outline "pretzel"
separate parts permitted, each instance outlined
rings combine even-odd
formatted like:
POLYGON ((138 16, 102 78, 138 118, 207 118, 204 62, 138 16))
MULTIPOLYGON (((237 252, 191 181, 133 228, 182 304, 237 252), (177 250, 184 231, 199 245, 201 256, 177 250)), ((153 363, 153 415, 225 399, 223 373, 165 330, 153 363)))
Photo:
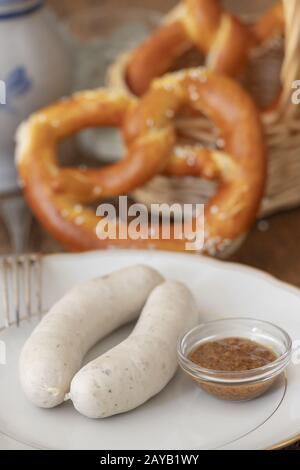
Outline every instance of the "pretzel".
POLYGON ((263 193, 266 177, 266 158, 262 127, 256 107, 249 96, 239 85, 228 78, 202 68, 195 68, 167 75, 155 81, 150 90, 142 99, 137 107, 133 107, 125 122, 124 135, 128 144, 148 127, 150 121, 154 128, 164 128, 182 107, 187 105, 196 111, 203 113, 217 126, 224 141, 224 151, 220 151, 194 146, 175 146, 164 172, 166 175, 185 176, 196 176, 219 181, 218 191, 208 202, 205 208, 205 229, 204 252, 215 255, 220 253, 233 243, 237 243, 247 232, 255 219, 263 193))
MULTIPOLYGON (((205 237, 202 252, 210 254, 219 254, 233 243, 238 242, 246 233, 255 219, 264 188, 266 169, 265 152, 260 121, 255 105, 238 84, 216 73, 198 69, 192 69, 182 72, 168 75, 154 82, 148 93, 138 102, 103 91, 84 93, 63 101, 32 116, 27 123, 23 124, 18 133, 17 164, 24 186, 25 195, 35 214, 52 235, 69 248, 76 250, 103 248, 109 246, 168 249, 182 252, 186 246, 186 240, 175 238, 179 228, 176 222, 172 224, 169 239, 163 239, 161 224, 153 228, 159 239, 131 239, 102 240, 97 237, 96 229, 99 219, 91 209, 81 204, 97 202, 106 197, 129 191, 142 184, 153 175, 162 172, 186 176, 201 176, 219 181, 218 193, 207 203, 205 210, 205 237), (56 159, 56 145, 61 139, 88 126, 103 125, 118 126, 124 122, 124 138, 128 147, 127 157, 120 163, 101 169, 91 169, 59 168, 56 159), (217 126, 225 143, 224 152, 194 146, 175 146, 175 131, 172 122, 182 107, 187 105, 197 111, 204 112, 217 126)), ((192 228, 196 226, 197 220, 193 219, 192 228)))
POLYGON ((273 8, 268 11, 253 27, 244 24, 235 17, 222 9, 220 0, 182 0, 182 7, 178 9, 178 14, 169 22, 163 25, 148 39, 143 43, 130 55, 126 65, 126 78, 129 88, 135 95, 139 96, 146 92, 153 78, 160 76, 169 71, 178 58, 195 45, 206 57, 206 65, 213 70, 224 73, 230 76, 237 76, 243 69, 248 59, 251 49, 279 31, 283 31, 284 19, 281 1, 273 8))
POLYGON ((96 236, 95 228, 99 220, 92 209, 81 204, 125 193, 146 183, 151 177, 159 172, 166 161, 175 142, 175 134, 171 124, 161 129, 150 129, 139 135, 130 145, 125 159, 111 166, 100 169, 85 170, 78 168, 60 168, 57 161, 57 147, 59 142, 69 136, 87 127, 104 126, 121 126, 128 111, 135 101, 117 93, 100 89, 95 91, 82 92, 42 110, 31 116, 28 121, 22 124, 17 134, 16 162, 24 189, 25 196, 33 212, 47 230, 65 246, 73 250, 86 250, 106 245, 106 242, 100 243, 96 236))
POLYGON ((139 96, 145 93, 154 77, 161 76, 170 69, 175 61, 195 44, 206 56, 206 64, 213 70, 231 75, 237 75, 243 67, 247 59, 251 43, 253 39, 248 28, 235 17, 225 12, 222 8, 219 0, 183 0, 183 8, 179 10, 179 15, 171 22, 162 26, 147 40, 136 49, 131 56, 127 68, 127 82, 133 93, 139 96))
POLYGON ((285 28, 284 10, 283 6, 283 2, 280 0, 271 8, 254 24, 252 28, 252 32, 260 44, 264 42, 270 38, 283 33, 285 28))

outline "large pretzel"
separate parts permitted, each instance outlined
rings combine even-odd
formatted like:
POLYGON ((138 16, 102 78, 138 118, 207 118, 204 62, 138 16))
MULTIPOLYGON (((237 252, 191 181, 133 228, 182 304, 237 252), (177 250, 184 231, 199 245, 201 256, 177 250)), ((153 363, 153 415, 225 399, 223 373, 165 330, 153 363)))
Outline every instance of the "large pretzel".
POLYGON ((217 254, 241 238, 248 230, 255 218, 263 192, 266 172, 266 161, 260 119, 252 101, 239 85, 227 78, 203 69, 192 69, 182 73, 171 74, 155 82, 150 90, 137 105, 129 103, 127 99, 110 95, 102 91, 79 94, 76 98, 64 101, 36 114, 22 127, 18 135, 17 162, 27 199, 36 215, 49 231, 67 247, 78 250, 102 248, 108 245, 142 248, 152 247, 181 251, 185 249, 186 241, 175 237, 178 232, 176 224, 172 225, 169 240, 162 239, 162 226, 156 226, 158 240, 99 240, 96 235, 96 227, 99 219, 91 209, 83 207, 82 203, 99 201, 104 197, 122 193, 142 184, 154 174, 163 171, 174 174, 199 176, 218 180, 219 188, 216 194, 207 204, 205 210, 205 240, 203 252, 217 254), (123 121, 125 112, 129 108, 124 124, 124 135, 129 149, 127 158, 119 164, 98 170, 80 170, 72 168, 59 169, 56 159, 56 145, 59 140, 87 126, 104 125, 118 125, 123 121), (174 147, 174 135, 173 120, 177 112, 186 105, 197 111, 204 112, 217 126, 225 143, 224 152, 194 147, 174 147))
POLYGON ((145 183, 164 167, 175 140, 175 134, 171 124, 161 129, 149 129, 138 137, 129 147, 126 158, 114 165, 97 170, 86 170, 78 168, 60 168, 57 159, 57 146, 61 140, 87 127, 104 126, 121 127, 126 114, 135 101, 112 91, 100 90, 79 93, 68 99, 63 100, 32 115, 29 120, 20 126, 17 137, 16 161, 23 185, 26 198, 36 216, 50 233, 64 245, 74 250, 86 250, 102 246, 96 238, 95 228, 98 221, 93 210, 81 204, 126 193, 145 183))
POLYGON ((206 55, 206 65, 213 70, 224 73, 231 76, 235 76, 241 72, 248 59, 251 49, 257 44, 262 42, 279 30, 283 31, 283 10, 281 1, 264 15, 253 28, 244 24, 235 17, 223 10, 220 0, 182 0, 182 6, 173 20, 163 25, 148 39, 137 48, 129 57, 126 67, 126 78, 129 88, 135 95, 140 96, 147 90, 153 78, 160 76, 167 72, 181 55, 195 45, 206 55))

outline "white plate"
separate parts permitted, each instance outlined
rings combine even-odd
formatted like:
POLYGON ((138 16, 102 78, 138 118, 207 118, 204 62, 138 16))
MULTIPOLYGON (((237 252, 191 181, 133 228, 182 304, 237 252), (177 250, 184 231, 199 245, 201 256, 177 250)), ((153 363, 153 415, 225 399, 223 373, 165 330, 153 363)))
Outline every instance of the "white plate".
MULTIPOLYGON (((73 408, 71 403, 66 403, 55 409, 49 410, 37 409, 24 398, 18 380, 18 360, 20 349, 35 324, 24 321, 18 329, 14 327, 2 332, 0 338, 7 346, 7 366, 0 366, 0 430, 3 439, 0 443, 0 448, 11 447, 21 448, 24 444, 34 448, 79 449, 255 449, 268 448, 291 438, 300 432, 300 366, 293 365, 289 366, 287 386, 283 382, 263 397, 246 403, 229 403, 211 397, 197 387, 179 371, 163 392, 139 408, 131 412, 103 420, 90 420, 78 414, 73 408)), ((294 340, 300 339, 300 292, 256 270, 234 264, 216 261, 202 257, 159 252, 109 251, 75 255, 60 255, 48 256, 43 259, 43 308, 51 306, 66 290, 79 281, 117 269, 121 267, 138 263, 145 263, 159 269, 165 276, 185 282, 195 294, 203 320, 232 316, 248 316, 272 321, 286 330, 294 340)), ((89 354, 88 359, 114 345, 128 334, 130 327, 126 327, 107 338, 89 354)))

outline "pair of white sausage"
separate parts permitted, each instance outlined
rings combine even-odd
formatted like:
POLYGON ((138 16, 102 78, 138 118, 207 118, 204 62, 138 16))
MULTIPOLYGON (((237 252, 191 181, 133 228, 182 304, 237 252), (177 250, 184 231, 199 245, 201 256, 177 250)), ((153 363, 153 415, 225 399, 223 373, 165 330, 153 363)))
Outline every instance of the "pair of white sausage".
POLYGON ((186 330, 196 324, 197 317, 195 304, 191 293, 185 286, 176 282, 165 282, 160 274, 151 268, 140 266, 134 266, 116 272, 104 277, 92 280, 75 287, 55 305, 43 319, 26 342, 21 354, 20 363, 21 386, 29 400, 39 407, 50 408, 62 403, 70 389, 70 397, 76 409, 81 413, 91 418, 104 417, 130 410, 138 406, 160 391, 171 379, 177 369, 176 345, 180 336, 186 330), (148 297, 148 300, 132 333, 128 338, 117 346, 79 370, 86 353, 96 342, 117 328, 137 318, 148 297))

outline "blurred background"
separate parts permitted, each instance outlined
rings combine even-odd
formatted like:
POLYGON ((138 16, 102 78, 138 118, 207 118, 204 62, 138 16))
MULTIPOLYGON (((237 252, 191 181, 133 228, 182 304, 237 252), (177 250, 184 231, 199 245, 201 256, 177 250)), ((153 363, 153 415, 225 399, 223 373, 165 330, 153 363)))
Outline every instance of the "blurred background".
MULTIPOLYGON (((46 3, 49 10, 66 41, 76 51, 75 58, 70 59, 77 62, 77 67, 72 69, 70 89, 98 86, 102 84, 101 71, 106 62, 110 60, 110 51, 100 54, 98 50, 105 50, 105 44, 103 38, 112 34, 108 25, 109 21, 103 21, 103 17, 118 22, 123 27, 116 40, 115 47, 118 48, 118 43, 126 41, 133 45, 149 32, 150 24, 159 21, 160 16, 168 11, 177 4, 176 0, 104 0, 48 0, 46 3), (139 30, 136 38, 131 36, 130 22, 134 21, 133 8, 139 8, 149 9, 149 14, 146 14, 145 25, 139 30), (96 18, 93 12, 97 11, 96 18)), ((241 248, 229 259, 262 269, 278 277, 283 280, 300 286, 300 253, 298 249, 298 241, 300 233, 300 208, 281 212, 273 216, 258 221, 241 248)), ((23 204, 16 203, 14 191, 1 195, 0 254, 7 254, 17 249, 11 237, 20 235, 21 230, 24 251, 40 251, 45 253, 61 251, 61 247, 49 237, 37 222, 29 217, 23 204), (19 214, 18 218, 12 216, 13 212, 19 214), (28 227, 28 239, 24 231, 28 227), (21 222, 16 223, 17 219, 21 222)), ((254 11, 258 5, 262 8, 270 3, 269 0, 247 2, 247 8, 254 11)), ((92 139, 92 133, 88 138, 82 137, 81 143, 83 150, 87 144, 87 152, 91 151, 88 146, 92 139)), ((228 0, 227 4, 232 6, 233 2, 228 0)), ((234 1, 235 8, 240 4, 234 1)), ((101 145, 105 145, 105 137, 101 145)))

